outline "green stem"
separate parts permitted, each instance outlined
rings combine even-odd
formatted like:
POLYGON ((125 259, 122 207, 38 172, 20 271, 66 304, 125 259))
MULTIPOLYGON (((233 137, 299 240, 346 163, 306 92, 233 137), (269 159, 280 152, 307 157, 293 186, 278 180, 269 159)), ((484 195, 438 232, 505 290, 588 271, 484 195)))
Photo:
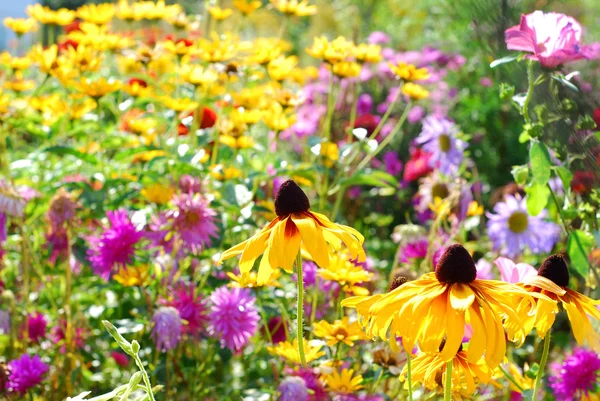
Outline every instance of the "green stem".
POLYGON ((324 135, 328 143, 331 139, 331 129, 333 114, 335 106, 334 97, 334 75, 332 70, 330 78, 329 92, 327 100, 327 111, 326 118, 324 126, 324 135))
POLYGON ((544 342, 543 351, 539 367, 534 386, 531 400, 534 401, 538 399, 537 395, 541 386, 542 379, 544 374, 545 367, 547 362, 549 352, 551 337, 551 330, 549 330, 546 335, 544 342))
POLYGON ((507 379, 516 387, 522 392, 525 390, 518 384, 518 383, 502 366, 498 366, 498 367, 507 379))
POLYGON ((304 368, 306 365, 306 359, 304 351, 303 336, 303 306, 304 286, 303 279, 302 262, 301 251, 299 251, 296 259, 297 275, 298 288, 297 311, 297 335, 298 349, 301 363, 304 368))
POLYGON ((528 59, 526 63, 527 65, 528 89, 528 91, 522 107, 522 113, 526 123, 530 124, 531 122, 528 111, 528 107, 532 97, 534 87, 533 70, 533 61, 528 59))
POLYGON ((407 350, 407 369, 408 393, 408 397, 409 401, 413 401, 412 382, 412 377, 411 356, 412 352, 411 350, 407 350))
POLYGON ((446 376, 444 388, 444 401, 451 401, 452 399, 452 371, 453 365, 452 367, 453 360, 451 360, 446 363, 446 376))
POLYGON ((353 102, 351 110, 349 126, 347 132, 346 144, 350 144, 352 140, 354 125, 356 120, 358 100, 359 84, 357 81, 354 85, 353 96, 353 102))
POLYGON ((273 344, 272 336, 265 313, 264 307, 261 298, 257 292, 256 296, 257 302, 262 320, 264 321, 264 328, 266 332, 267 337, 270 344, 273 344))
POLYGON ((152 387, 148 373, 147 373, 139 356, 136 352, 135 352, 134 357, 135 362, 142 374, 142 376, 144 383, 146 387, 146 391, 151 401, 155 401, 155 400, 152 387))

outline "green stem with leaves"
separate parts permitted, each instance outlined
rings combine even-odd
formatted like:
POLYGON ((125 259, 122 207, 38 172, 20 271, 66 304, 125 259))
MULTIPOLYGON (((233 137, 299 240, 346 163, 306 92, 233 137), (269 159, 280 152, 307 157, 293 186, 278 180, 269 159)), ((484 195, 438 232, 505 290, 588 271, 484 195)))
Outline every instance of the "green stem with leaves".
POLYGON ((529 116, 529 107, 528 107, 532 97, 534 88, 533 69, 534 65, 532 60, 526 60, 527 67, 528 87, 528 91, 522 107, 522 111, 524 119, 525 119, 526 123, 530 124, 531 120, 529 116))

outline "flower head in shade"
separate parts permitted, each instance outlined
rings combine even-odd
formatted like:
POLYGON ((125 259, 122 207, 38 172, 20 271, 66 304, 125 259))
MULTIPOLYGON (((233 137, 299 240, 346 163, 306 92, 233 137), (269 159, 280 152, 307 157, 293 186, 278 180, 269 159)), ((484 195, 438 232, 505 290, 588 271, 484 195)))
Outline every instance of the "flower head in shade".
POLYGON ((286 377, 281 383, 278 388, 280 394, 279 401, 307 401, 309 398, 307 387, 304 380, 302 378, 294 376, 286 377))
POLYGON ((48 365, 41 361, 40 357, 36 355, 32 357, 26 353, 19 358, 11 361, 7 364, 9 373, 7 384, 7 389, 22 395, 26 393, 30 389, 41 383, 49 369, 48 365))
POLYGON ((582 348, 576 348, 571 355, 565 358, 562 364, 554 363, 551 366, 553 375, 549 377, 549 384, 557 400, 566 401, 582 400, 592 393, 597 395, 600 390, 600 356, 595 352, 582 348))
POLYGON ((532 266, 524 263, 520 263, 516 264, 511 260, 507 258, 503 257, 498 257, 494 262, 500 272, 501 280, 510 283, 518 283, 523 282, 529 277, 537 275, 537 270, 532 266))
POLYGON ((463 159, 463 154, 468 145, 465 141, 457 138, 459 131, 458 127, 454 123, 447 119, 430 115, 423 120, 423 128, 415 143, 422 144, 423 150, 431 154, 429 161, 430 166, 434 168, 439 168, 442 173, 447 175, 451 175, 456 173, 463 159))
POLYGON ((11 322, 10 318, 10 314, 9 312, 4 310, 0 310, 0 334, 6 334, 10 333, 11 322))
POLYGON ((450 195, 458 191, 458 185, 456 185, 454 181, 447 180, 443 175, 436 171, 421 180, 420 183, 418 193, 418 204, 416 207, 417 211, 424 212, 431 209, 431 205, 436 204, 438 197, 440 202, 448 199, 450 195))
POLYGON ((298 252, 302 249, 306 251, 319 267, 325 268, 330 265, 331 248, 339 250, 343 243, 349 251, 352 259, 358 259, 365 262, 366 256, 362 246, 364 238, 358 231, 350 227, 333 223, 324 215, 310 211, 310 203, 307 196, 293 180, 288 180, 281 185, 275 200, 275 210, 277 217, 266 227, 249 239, 229 249, 222 254, 219 262, 234 256, 242 254, 239 263, 241 273, 249 272, 259 256, 264 253, 258 271, 258 284, 266 282, 276 268, 282 268, 291 274, 298 252))
POLYGON ((185 247, 192 250, 193 252, 197 252, 203 247, 210 246, 212 238, 217 237, 217 227, 214 222, 216 212, 209 207, 209 201, 199 196, 188 193, 183 193, 173 198, 173 204, 177 209, 170 214, 173 219, 173 230, 178 233, 185 247))
POLYGON ((503 326, 503 322, 521 328, 518 339, 523 342, 526 335, 521 324, 522 320, 516 313, 516 308, 522 300, 525 305, 534 304, 531 295, 516 285, 492 280, 476 280, 476 269, 474 261, 466 249, 459 244, 448 246, 437 264, 435 272, 423 275, 420 279, 407 282, 387 293, 370 296, 348 298, 341 302, 343 306, 356 308, 360 322, 366 330, 368 336, 372 338, 378 336, 389 341, 392 350, 398 350, 397 337, 401 337, 405 349, 412 350, 417 342, 423 352, 433 353, 438 351, 443 339, 447 344, 440 352, 441 361, 448 362, 455 357, 463 340, 466 322, 470 322, 473 331, 466 356, 469 362, 476 363, 485 353, 485 362, 493 369, 503 360, 506 350, 506 343, 503 326))
MULTIPOLYGON (((536 299, 535 313, 530 313, 528 306, 519 305, 517 312, 521 317, 524 323, 525 330, 529 331, 535 327, 539 336, 543 339, 547 332, 552 326, 555 320, 559 303, 566 312, 571 325, 574 336, 578 344, 583 345, 586 341, 595 352, 600 352, 600 335, 594 330, 590 317, 600 321, 600 311, 597 307, 600 301, 594 300, 569 288, 569 273, 567 265, 561 255, 552 255, 543 262, 536 276, 528 276, 521 285, 525 290, 533 294, 540 294, 545 296, 536 299)), ((514 335, 515 327, 507 324, 507 331, 510 338, 514 335)))
POLYGON ((205 327, 207 319, 207 314, 206 307, 200 295, 195 294, 195 288, 193 285, 180 283, 173 292, 173 299, 167 304, 178 310, 180 318, 188 322, 182 328, 182 332, 197 335, 205 327))
POLYGON ((505 30, 505 39, 508 49, 533 53, 529 58, 539 61, 542 66, 549 68, 554 68, 562 64, 582 59, 595 59, 600 57, 600 43, 595 43, 591 45, 581 45, 582 28, 578 21, 571 17, 563 14, 551 12, 536 11, 532 13, 521 16, 520 24, 505 30))
POLYGON ((66 259, 69 253, 69 240, 67 232, 64 227, 61 227, 46 233, 46 238, 47 242, 44 246, 52 251, 48 259, 51 264, 56 263, 57 259, 66 259))
POLYGON ((327 267, 318 270, 318 276, 328 282, 337 282, 342 290, 347 294, 366 295, 370 292, 360 284, 372 281, 374 274, 366 270, 365 266, 352 260, 347 252, 339 252, 331 256, 330 263, 327 267))
POLYGON ((46 331, 48 323, 45 316, 39 312, 34 314, 29 314, 27 318, 27 331, 29 339, 34 343, 38 343, 46 337, 46 331))
POLYGON ((156 345, 157 349, 163 352, 176 348, 180 339, 182 328, 182 321, 178 311, 173 307, 167 306, 163 306, 156 310, 152 318, 154 325, 152 332, 152 337, 156 345))
POLYGON ((184 193, 200 193, 202 186, 200 179, 199 179, 187 174, 181 176, 179 183, 179 189, 184 193))
POLYGON ((527 210, 526 199, 510 195, 506 195, 503 202, 498 202, 494 207, 494 213, 487 213, 488 221, 487 226, 488 234, 494 245, 494 249, 498 250, 510 257, 518 256, 527 247, 535 254, 550 252, 560 237, 560 228, 557 224, 544 220, 547 214, 545 210, 536 216, 530 216, 527 210))
POLYGON ((213 336, 219 339, 222 347, 226 347, 234 351, 240 350, 247 344, 249 340, 257 331, 260 318, 259 314, 255 306, 255 298, 249 289, 245 288, 230 288, 224 286, 217 289, 211 294, 210 299, 212 304, 209 316, 209 321, 208 332, 213 336))
POLYGON ((87 238, 90 244, 87 254, 88 260, 91 262, 94 273, 106 280, 110 278, 111 274, 119 268, 124 267, 131 262, 135 252, 135 246, 142 237, 143 233, 137 230, 129 218, 125 210, 121 209, 114 211, 108 211, 107 215, 110 225, 100 236, 92 236, 87 238))

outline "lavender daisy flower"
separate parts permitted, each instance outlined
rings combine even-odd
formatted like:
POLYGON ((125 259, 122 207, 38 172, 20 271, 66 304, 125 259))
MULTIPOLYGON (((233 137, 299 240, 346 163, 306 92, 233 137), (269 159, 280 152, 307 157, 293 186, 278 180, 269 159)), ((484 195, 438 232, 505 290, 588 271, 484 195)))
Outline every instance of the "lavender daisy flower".
POLYGON ((187 194, 182 194, 174 197, 173 203, 177 209, 169 214, 173 219, 173 230, 178 233, 185 247, 192 250, 192 252, 199 252, 202 247, 209 246, 212 238, 217 237, 217 228, 214 222, 216 212, 209 207, 209 201, 197 195, 187 194))
POLYGON ((137 230, 129 218, 125 210, 120 209, 115 211, 110 211, 106 213, 111 226, 99 236, 90 236, 88 239, 90 246, 87 253, 88 260, 91 262, 94 273, 98 275, 105 280, 108 281, 113 271, 125 266, 131 262, 135 252, 135 246, 142 237, 143 233, 137 230))
POLYGON ((573 351, 572 355, 568 356, 561 364, 556 363, 552 364, 553 375, 549 379, 549 383, 557 400, 568 401, 579 400, 593 392, 595 394, 599 388, 600 368, 600 356, 593 351, 581 348, 578 348, 573 351))
POLYGON ((284 379, 279 386, 278 390, 280 393, 279 401, 308 401, 308 391, 305 383, 303 379, 299 377, 292 376, 284 379))
POLYGON ((0 310, 0 334, 6 334, 10 333, 11 322, 10 319, 10 314, 9 312, 4 310, 0 310))
POLYGON ((423 120, 423 128, 420 134, 416 139, 416 143, 421 144, 424 151, 431 153, 429 161, 431 167, 438 168, 443 174, 450 175, 456 173, 463 159, 463 152, 469 146, 466 142, 456 137, 459 131, 458 127, 448 119, 429 116, 423 120))
POLYGON ((48 365, 42 362, 38 355, 32 357, 26 354, 17 359, 10 361, 7 366, 9 371, 7 384, 7 388, 9 391, 16 392, 22 395, 26 393, 31 388, 41 383, 45 375, 49 369, 48 365))
POLYGON ((178 311, 174 307, 166 306, 161 306, 154 314, 152 320, 154 324, 152 333, 152 337, 156 345, 157 349, 163 352, 176 348, 180 339, 182 328, 182 322, 178 311))
POLYGON ((39 343, 46 335, 47 323, 46 317, 40 313, 34 314, 29 314, 27 318, 27 329, 28 337, 31 341, 35 343, 39 343))
POLYGON ((210 297, 212 304, 211 312, 209 316, 210 323, 208 330, 211 335, 220 339, 221 345, 235 351, 242 349, 253 335, 257 332, 258 324, 260 318, 258 312, 255 307, 255 298, 251 295, 251 291, 246 288, 230 288, 224 286, 215 290, 210 297))
POLYGON ((504 202, 498 202, 494 207, 495 214, 487 213, 488 221, 487 226, 488 234, 494 245, 494 250, 500 250, 504 254, 510 257, 517 257, 527 246, 535 254, 550 252, 560 237, 560 227, 554 223, 544 220, 548 212, 544 210, 537 216, 530 216, 527 211, 526 204, 526 199, 506 194, 504 202))

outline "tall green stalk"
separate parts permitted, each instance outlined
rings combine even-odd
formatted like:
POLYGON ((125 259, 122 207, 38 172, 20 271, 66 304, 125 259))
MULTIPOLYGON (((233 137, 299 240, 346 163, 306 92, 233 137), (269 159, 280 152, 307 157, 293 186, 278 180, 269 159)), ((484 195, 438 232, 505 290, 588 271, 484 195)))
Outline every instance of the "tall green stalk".
POLYGON ((444 388, 444 401, 451 401, 452 399, 452 376, 453 360, 451 360, 446 363, 446 376, 444 388))
POLYGON ((546 335, 544 340, 543 351, 539 366, 532 394, 531 400, 534 401, 538 399, 538 395, 545 369, 549 353, 550 344, 551 340, 551 330, 549 330, 546 335))
POLYGON ((296 259, 297 275, 298 288, 297 309, 297 334, 298 350, 300 358, 300 362, 304 368, 306 365, 306 359, 304 350, 303 335, 303 309, 304 287, 303 278, 302 261, 301 252, 299 251, 296 259))

